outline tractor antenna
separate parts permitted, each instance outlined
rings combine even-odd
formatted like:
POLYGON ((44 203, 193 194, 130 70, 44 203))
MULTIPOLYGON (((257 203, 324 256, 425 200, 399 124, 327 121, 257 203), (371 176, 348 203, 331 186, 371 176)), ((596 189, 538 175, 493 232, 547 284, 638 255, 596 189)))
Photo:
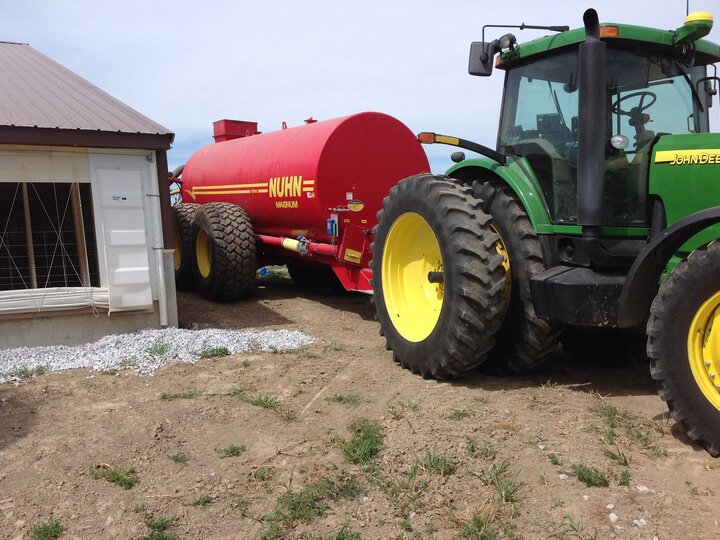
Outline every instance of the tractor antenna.
POLYGON ((482 35, 481 39, 484 43, 484 33, 486 28, 518 28, 521 30, 528 29, 547 30, 555 32, 564 32, 569 30, 569 26, 548 26, 526 25, 525 23, 521 23, 521 25, 486 25, 482 27, 482 35))

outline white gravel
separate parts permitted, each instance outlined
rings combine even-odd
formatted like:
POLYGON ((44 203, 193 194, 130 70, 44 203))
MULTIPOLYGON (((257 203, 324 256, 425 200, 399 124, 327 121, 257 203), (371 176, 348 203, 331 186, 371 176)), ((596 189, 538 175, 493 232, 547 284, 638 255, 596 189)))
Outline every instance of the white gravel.
POLYGON ((211 329, 192 330, 169 328, 165 329, 147 329, 132 333, 105 336, 96 342, 78 346, 54 346, 28 347, 0 350, 0 382, 25 378, 30 374, 81 368, 88 368, 98 371, 133 369, 142 374, 151 374, 160 367, 172 362, 196 363, 203 353, 215 348, 226 347, 231 354, 257 351, 268 352, 295 349, 314 342, 314 338, 298 331, 279 330, 261 331, 238 331, 211 329))

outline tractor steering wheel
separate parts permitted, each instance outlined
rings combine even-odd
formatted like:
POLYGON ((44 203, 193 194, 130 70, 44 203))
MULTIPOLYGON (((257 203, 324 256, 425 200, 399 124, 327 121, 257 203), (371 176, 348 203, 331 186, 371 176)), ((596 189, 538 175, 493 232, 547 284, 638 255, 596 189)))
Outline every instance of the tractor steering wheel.
POLYGON ((612 105, 611 109, 613 113, 630 116, 634 113, 637 114, 651 107, 657 101, 657 95, 650 91, 639 91, 624 96, 615 101, 612 105), (630 111, 626 111, 620 108, 620 104, 624 101, 635 97, 640 97, 640 102, 638 107, 633 107, 630 111), (643 100, 648 96, 652 99, 647 104, 643 105, 643 100))

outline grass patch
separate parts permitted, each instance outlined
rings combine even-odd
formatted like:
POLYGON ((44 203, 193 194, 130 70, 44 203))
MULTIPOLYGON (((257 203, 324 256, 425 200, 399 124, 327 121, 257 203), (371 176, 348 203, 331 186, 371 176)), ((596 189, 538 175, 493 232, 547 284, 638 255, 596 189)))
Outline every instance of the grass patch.
POLYGON ((288 491, 279 497, 272 512, 263 517, 266 527, 263 538, 268 539, 283 537, 286 530, 300 521, 308 522, 325 515, 330 508, 328 502, 336 501, 345 498, 354 498, 364 492, 363 486, 352 476, 342 473, 336 479, 324 478, 315 483, 306 484, 299 492, 293 492, 288 486, 288 491))
POLYGON ((404 479, 389 479, 380 474, 375 474, 371 476, 372 481, 377 485, 396 509, 396 513, 400 518, 405 519, 411 512, 416 510, 418 502, 423 495, 426 489, 428 484, 418 484, 417 479, 419 468, 419 464, 415 463, 409 469, 404 479))
POLYGON ((449 418, 452 420, 459 420, 473 416, 473 411, 466 409, 455 409, 450 413, 449 418))
POLYGON ((327 345, 323 348, 323 352, 327 353, 328 352, 343 352, 347 350, 347 349, 346 345, 334 343, 332 344, 327 345))
POLYGON ((186 454, 182 453, 177 453, 168 456, 170 460, 178 464, 185 464, 191 459, 186 454))
POLYGON ((207 506, 213 502, 213 498, 210 496, 205 494, 200 496, 191 503, 192 506, 199 507, 203 507, 207 506))
POLYGON ((476 458, 478 457, 486 460, 490 460, 495 458, 497 454, 497 449, 489 441, 485 441, 482 446, 478 445, 477 441, 474 437, 466 436, 466 453, 470 456, 476 458))
POLYGON ((274 478, 275 474, 275 469, 272 467, 262 467, 255 470, 251 475, 254 480, 262 483, 266 483, 270 481, 274 478))
POLYGON ((485 484, 494 488, 498 499, 501 503, 512 503, 517 502, 520 491, 524 488, 524 483, 518 480, 518 473, 510 473, 509 468, 509 463, 504 460, 499 464, 493 464, 488 471, 482 471, 479 476, 485 484))
POLYGON ((144 523, 149 530, 153 532, 162 532, 171 526, 176 522, 176 518, 155 518, 149 515, 145 519, 144 523))
POLYGON ((145 349, 145 351, 149 356, 154 357, 161 357, 168 353, 168 345, 161 339, 159 339, 145 349))
POLYGON ((339 394, 335 394, 325 399, 326 401, 331 402, 343 404, 343 405, 358 406, 360 402, 359 396, 352 394, 345 395, 339 394))
POLYGON ((216 448, 215 451, 223 455, 221 457, 235 457, 239 456, 246 451, 246 445, 236 445, 232 444, 228 446, 223 448, 216 448))
POLYGON ((33 368, 29 368, 25 367, 7 373, 4 375, 15 378, 22 380, 32 379, 33 377, 42 375, 46 373, 48 369, 48 367, 44 365, 40 365, 33 368))
POLYGON ((227 356, 231 354, 228 348, 223 346, 218 347, 207 347, 198 352, 197 356, 202 359, 227 356))
POLYGON ((37 526, 32 529, 32 536, 33 540, 53 540, 59 538, 62 533, 62 528, 59 522, 54 519, 52 519, 45 523, 37 526))
POLYGON ((102 465, 96 465, 91 471, 91 475, 93 479, 104 479, 126 490, 131 489, 138 481, 138 477, 134 468, 132 468, 125 470, 104 464, 102 465))
POLYGON ((127 358, 121 359, 118 365, 120 369, 130 369, 138 367, 138 360, 136 356, 132 356, 127 358))
POLYGON ((361 535, 351 529, 348 523, 344 523, 338 530, 335 530, 328 535, 312 535, 305 537, 308 540, 362 540, 361 535))
POLYGON ((630 484, 631 478, 631 474, 629 469, 624 469, 621 473, 619 478, 618 481, 620 485, 625 486, 629 486, 630 484))
POLYGON ((560 459, 556 454, 552 453, 551 453, 547 455, 548 459, 552 465, 558 466, 562 465, 562 463, 560 459))
POLYGON ((607 448, 603 449, 603 453, 609 458, 615 461, 621 465, 627 467, 630 463, 630 457, 621 450, 616 444, 613 449, 607 448))
POLYGON ((594 467, 588 466, 584 464, 572 465, 572 470, 575 476, 588 487, 609 487, 609 475, 606 473, 594 467))
POLYGON ((585 532, 583 522, 581 521, 576 522, 570 515, 566 515, 561 529, 557 532, 551 534, 549 538, 561 540, 569 537, 578 540, 597 540, 597 534, 592 535, 585 532))
POLYGON ((180 392, 161 392, 159 399, 165 401, 169 401, 181 399, 192 399, 202 394, 202 391, 192 389, 180 392))
POLYGON ((476 514, 468 521, 462 524, 460 531, 456 538, 460 540, 498 540, 501 538, 497 529, 493 526, 494 520, 494 516, 483 514, 476 514))
POLYGON ((421 462, 423 469, 431 473, 440 475, 442 476, 452 474, 455 469, 455 465, 450 457, 443 453, 439 453, 434 449, 426 449, 425 454, 421 462))
POLYGON ((383 444, 383 435, 381 426, 377 423, 366 418, 362 418, 352 422, 349 427, 353 433, 350 439, 341 441, 340 446, 345 459, 355 464, 366 464, 370 462, 377 456, 381 449, 383 444))
POLYGON ((248 396, 245 401, 250 404, 262 408, 275 410, 280 407, 280 403, 277 397, 273 395, 269 394, 257 394, 252 396, 248 396))

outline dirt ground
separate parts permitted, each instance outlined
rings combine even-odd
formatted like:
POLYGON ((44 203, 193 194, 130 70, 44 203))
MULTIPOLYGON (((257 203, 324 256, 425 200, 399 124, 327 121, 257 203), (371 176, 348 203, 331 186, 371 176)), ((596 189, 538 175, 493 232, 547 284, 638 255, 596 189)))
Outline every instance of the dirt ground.
POLYGON ((224 538, 419 538, 631 538, 658 539, 720 538, 717 509, 720 486, 720 462, 692 445, 668 416, 642 361, 554 359, 544 370, 531 376, 502 378, 478 373, 454 382, 426 381, 397 366, 385 349, 368 297, 342 297, 323 292, 301 292, 283 282, 259 287, 253 300, 229 304, 209 304, 194 294, 179 294, 180 324, 242 329, 295 328, 318 338, 318 343, 293 353, 236 355, 167 366, 148 378, 129 371, 103 374, 83 370, 46 374, 26 382, 0 384, 0 538, 30 538, 35 527, 56 519, 66 539, 153 538, 219 539, 224 538), (361 419, 378 424, 382 448, 373 459, 371 449, 353 464, 344 454, 361 419), (114 468, 136 470, 137 484, 126 490, 96 475, 114 468), (266 397, 266 409, 251 402, 266 397))

